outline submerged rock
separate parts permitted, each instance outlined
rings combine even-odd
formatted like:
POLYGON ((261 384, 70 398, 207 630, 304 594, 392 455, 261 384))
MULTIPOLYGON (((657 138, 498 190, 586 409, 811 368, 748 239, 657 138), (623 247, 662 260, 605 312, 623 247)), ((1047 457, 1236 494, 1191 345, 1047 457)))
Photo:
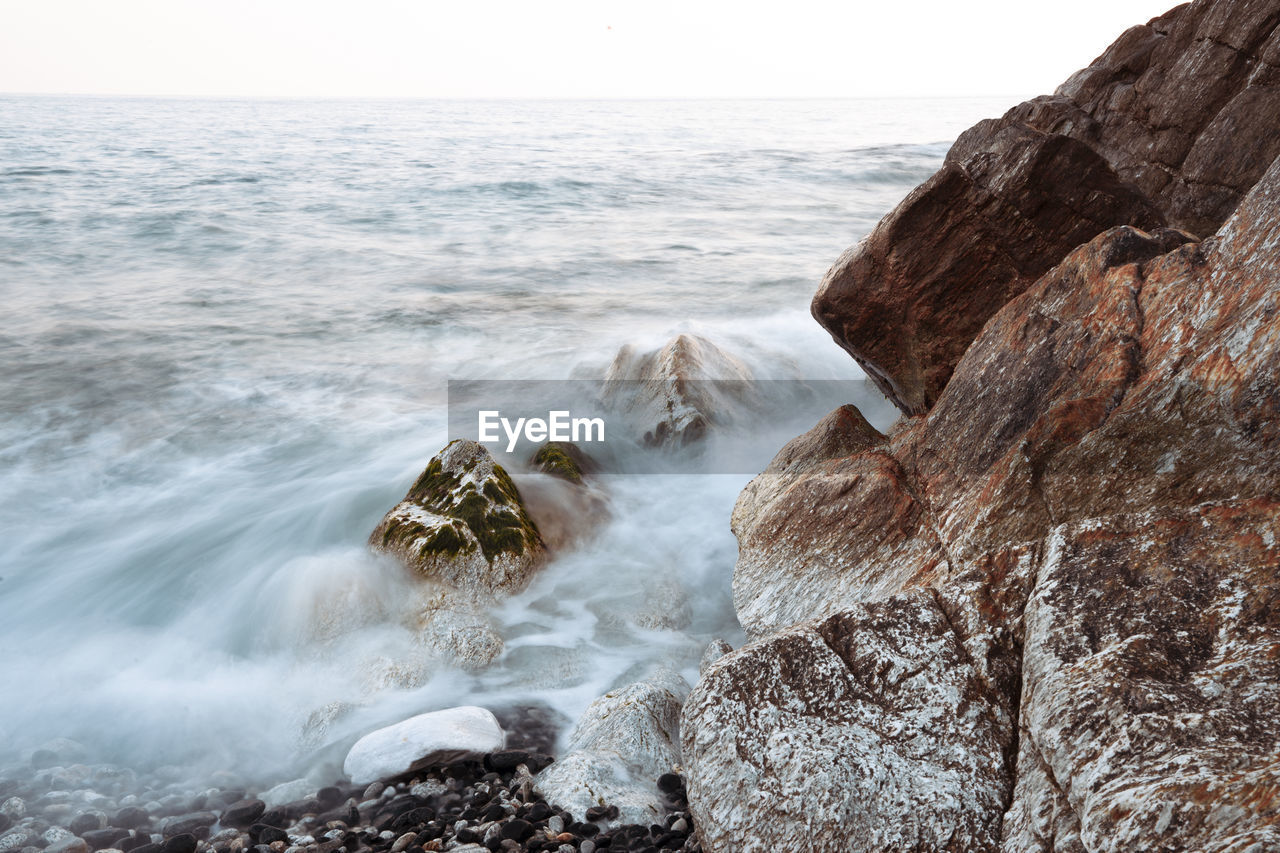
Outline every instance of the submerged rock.
POLYGON ((528 462, 533 472, 522 480, 522 495, 529 514, 535 521, 547 548, 557 552, 570 549, 588 538, 612 517, 608 497, 590 475, 598 469, 594 461, 576 445, 570 442, 547 442, 538 449, 528 462))
POLYGON ((688 689, 687 683, 675 673, 662 672, 648 679, 605 694, 593 701, 576 724, 559 759, 535 777, 535 789, 549 801, 568 809, 578 820, 592 819, 587 812, 605 806, 617 806, 612 820, 645 826, 660 823, 666 810, 654 781, 673 770, 679 763, 679 719, 681 704, 688 689))
POLYGON ((344 762, 343 769, 354 784, 365 784, 437 764, 442 764, 501 750, 506 736, 494 715, 486 709, 473 706, 463 706, 419 715, 365 735, 352 747, 344 762))
POLYGON ((748 398, 750 390, 746 383, 754 377, 746 365, 704 337, 681 334, 657 350, 639 354, 632 346, 625 346, 618 353, 606 374, 605 398, 636 424, 645 445, 653 447, 682 447, 701 441, 712 427, 732 422, 734 410, 748 398))

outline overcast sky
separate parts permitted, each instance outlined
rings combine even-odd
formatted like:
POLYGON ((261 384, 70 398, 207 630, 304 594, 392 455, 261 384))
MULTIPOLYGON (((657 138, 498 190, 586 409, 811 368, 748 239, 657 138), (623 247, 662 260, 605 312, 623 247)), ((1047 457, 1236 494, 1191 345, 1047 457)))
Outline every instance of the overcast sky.
POLYGON ((1051 91, 1073 71, 1088 63, 1128 26, 1143 22, 1175 5, 1169 0, 1076 0, 1068 5, 1009 0, 914 2, 907 0, 786 0, 769 4, 742 0, 490 0, 347 0, 0 0, 0 92, 226 96, 533 97, 792 97, 1004 95, 1027 96, 1051 91))

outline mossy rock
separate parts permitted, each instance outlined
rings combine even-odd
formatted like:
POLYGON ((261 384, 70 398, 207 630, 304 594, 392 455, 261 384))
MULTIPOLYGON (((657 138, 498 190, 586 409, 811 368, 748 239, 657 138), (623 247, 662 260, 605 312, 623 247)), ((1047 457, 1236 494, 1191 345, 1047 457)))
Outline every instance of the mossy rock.
POLYGON ((393 554, 420 573, 464 591, 490 593, 521 588, 546 550, 536 525, 525 509, 514 481, 481 445, 468 440, 455 440, 431 460, 401 503, 391 510, 371 535, 370 543, 375 549, 393 554))
POLYGON ((577 484, 582 483, 585 474, 595 470, 591 460, 577 445, 570 442, 551 441, 542 445, 530 459, 530 466, 541 472, 577 484))

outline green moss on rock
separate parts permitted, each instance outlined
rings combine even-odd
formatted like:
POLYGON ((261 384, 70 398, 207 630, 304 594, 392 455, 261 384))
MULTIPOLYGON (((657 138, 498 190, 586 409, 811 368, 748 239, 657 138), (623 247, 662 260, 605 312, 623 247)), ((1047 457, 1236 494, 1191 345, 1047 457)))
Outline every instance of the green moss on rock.
POLYGON ((588 466, 588 457, 573 443, 556 441, 543 444, 535 453, 530 461, 531 465, 541 472, 575 483, 582 483, 584 471, 588 466))

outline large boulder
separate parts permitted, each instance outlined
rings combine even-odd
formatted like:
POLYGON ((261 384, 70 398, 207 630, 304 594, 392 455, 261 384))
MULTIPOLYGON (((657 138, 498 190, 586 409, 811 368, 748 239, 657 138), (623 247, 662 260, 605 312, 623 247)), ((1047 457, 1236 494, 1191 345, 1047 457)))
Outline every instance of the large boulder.
POLYGON ((615 823, 649 825, 661 823, 665 810, 656 785, 659 776, 675 771, 679 763, 679 723, 681 707, 689 686, 678 674, 662 670, 650 678, 609 692, 593 701, 576 724, 559 759, 535 777, 535 789, 550 801, 582 820, 588 809, 609 805, 619 809, 615 823))
MULTIPOLYGON (((1280 783, 1280 718, 1265 712, 1280 691, 1277 544, 1280 539, 1280 165, 1278 160, 1215 235, 1201 243, 1178 229, 1113 228, 1078 249, 993 316, 966 352, 934 406, 879 440, 839 412, 789 450, 741 501, 734 523, 744 544, 737 601, 747 631, 758 637, 805 610, 857 621, 868 607, 928 587, 980 681, 1012 714, 991 716, 993 743, 1017 743, 1012 796, 980 819, 940 817, 933 829, 1003 825, 1005 850, 1270 849, 1279 820, 1271 795, 1280 783), (919 508, 889 535, 871 519, 909 498, 919 508)), ((745 750, 707 763, 686 758, 692 806, 709 850, 728 850, 733 816, 719 816, 701 775, 756 760, 745 750)), ((831 675, 789 667, 787 653, 768 642, 798 631, 792 627, 749 646, 759 663, 789 674, 788 690, 822 692, 831 675)), ((747 692, 728 675, 699 684, 696 707, 788 704, 774 696, 747 692)), ((996 761, 1006 754, 938 723, 936 744, 969 743, 975 761, 996 761)), ((866 811, 863 839, 895 836, 899 829, 866 811)), ((957 708, 956 700, 920 693, 921 711, 957 708)), ((805 833, 808 818, 778 814, 779 832, 805 833)), ((858 748, 832 743, 832 762, 859 760, 858 748)), ((939 849, 924 837, 891 849, 939 849)), ((712 714, 702 727, 726 725, 712 714)))
POLYGON ((1204 236, 1220 226, 1280 152, 1280 1, 1199 0, 1126 32, 1094 63, 1071 78, 1055 94, 1018 105, 1000 119, 983 121, 957 139, 942 170, 910 195, 863 241, 836 261, 813 300, 813 315, 905 412, 918 415, 933 406, 961 356, 989 318, 1079 244, 1113 226, 1132 225, 1146 230, 1165 223, 1204 236))
POLYGON ((995 850, 999 844, 1001 815, 1012 786, 1012 728, 1010 699, 994 689, 968 655, 933 593, 916 590, 815 622, 805 623, 750 644, 711 663, 688 699, 682 718, 683 758, 694 822, 706 849, 739 851, 958 850, 995 850))
POLYGON ((364 735, 352 746, 345 759, 343 769, 354 784, 364 784, 407 773, 436 764, 445 764, 502 750, 505 742, 505 735, 495 716, 488 709, 472 706, 463 706, 419 715, 364 735))

